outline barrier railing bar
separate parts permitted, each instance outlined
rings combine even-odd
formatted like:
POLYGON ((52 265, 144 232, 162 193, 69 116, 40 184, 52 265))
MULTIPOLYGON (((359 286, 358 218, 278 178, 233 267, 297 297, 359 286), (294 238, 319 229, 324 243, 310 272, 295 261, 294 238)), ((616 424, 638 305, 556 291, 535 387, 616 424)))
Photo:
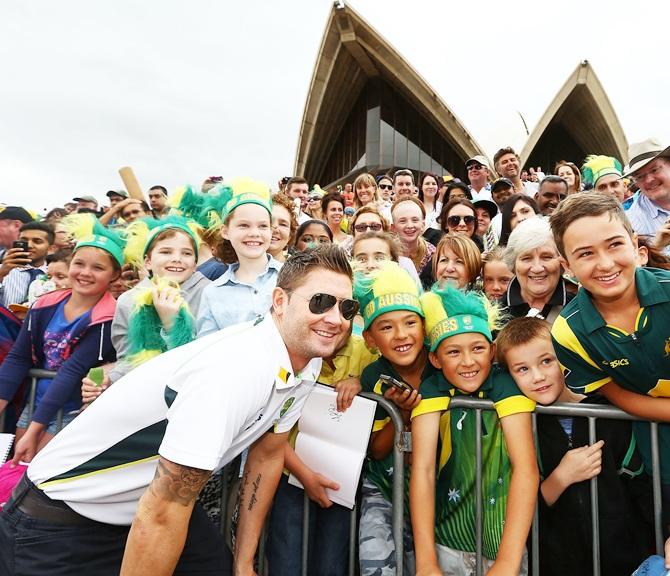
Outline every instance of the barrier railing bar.
MULTIPOLYGON (((590 479, 591 511, 592 545, 592 563, 594 576, 600 576, 600 551, 598 501, 598 476, 596 475, 590 479)), ((589 445, 593 445, 597 441, 596 436, 596 417, 588 417, 589 445)))
POLYGON ((389 415, 394 425, 394 439, 393 458, 394 468, 392 494, 393 524, 393 533, 396 555, 396 576, 402 576, 404 567, 404 545, 403 538, 404 516, 404 463, 403 452, 406 448, 403 444, 404 423, 401 415, 394 403, 381 396, 373 393, 361 392, 359 395, 377 402, 389 415))
POLYGON ((476 521, 475 525, 476 529, 476 576, 482 576, 482 526, 483 522, 482 517, 482 447, 481 443, 482 433, 482 412, 480 408, 475 409, 476 443, 476 521))
MULTIPOLYGON (((539 504, 536 500, 536 502, 531 530, 531 545, 532 567, 532 576, 539 576, 540 572, 539 567, 539 504)), ((538 438, 537 429, 537 416, 534 411, 532 414, 532 427, 533 437, 536 443, 538 438)), ((538 501, 541 496, 538 486, 538 501)), ((537 451, 537 444, 536 446, 536 453, 537 451)))
POLYGON ((659 450, 658 439, 658 424, 652 421, 650 424, 651 448, 651 452, 653 472, 652 484, 653 492, 654 514, 655 542, 656 550, 657 554, 664 556, 664 544, 662 526, 662 505, 659 450))
POLYGON ((310 513, 309 509, 310 505, 310 501, 306 491, 304 493, 303 505, 302 528, 301 564, 301 576, 308 576, 309 532, 309 517, 310 513))

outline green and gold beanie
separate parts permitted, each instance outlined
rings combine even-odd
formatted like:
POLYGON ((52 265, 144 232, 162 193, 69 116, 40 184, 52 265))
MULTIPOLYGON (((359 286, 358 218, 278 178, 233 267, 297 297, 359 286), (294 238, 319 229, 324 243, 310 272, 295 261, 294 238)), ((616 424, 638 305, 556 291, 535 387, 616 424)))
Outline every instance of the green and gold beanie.
POLYGON ((586 159, 582 167, 582 178, 585 185, 595 187, 599 179, 607 175, 614 174, 621 179, 623 172, 621 162, 613 157, 601 155, 589 155, 586 159))
POLYGON ((435 285, 432 290, 421 297, 421 303, 425 316, 425 330, 430 346, 430 351, 434 353, 442 341, 454 335, 465 333, 482 333, 491 343, 492 339, 492 329, 498 328, 497 323, 499 315, 499 309, 495 307, 482 295, 472 292, 463 292, 451 286, 440 288, 435 285))
POLYGON ((353 292, 354 296, 358 301, 364 321, 364 330, 368 329, 373 321, 382 314, 397 310, 408 310, 414 312, 424 318, 424 313, 419 299, 420 290, 413 278, 395 262, 387 262, 380 269, 368 274, 360 272, 355 272, 353 292))

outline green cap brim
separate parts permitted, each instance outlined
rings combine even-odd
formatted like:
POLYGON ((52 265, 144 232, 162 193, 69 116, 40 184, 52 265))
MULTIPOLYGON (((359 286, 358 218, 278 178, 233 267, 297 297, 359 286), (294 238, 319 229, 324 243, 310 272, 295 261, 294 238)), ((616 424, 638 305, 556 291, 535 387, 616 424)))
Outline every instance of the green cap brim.
POLYGON ((430 347, 430 352, 435 352, 442 341, 452 336, 465 333, 482 333, 491 343, 492 335, 487 320, 479 316, 468 314, 448 317, 440 321, 431 331, 429 335, 430 347))
POLYGON ((124 259, 123 250, 117 243, 104 236, 94 235, 86 239, 84 239, 78 242, 75 247, 74 252, 83 247, 88 246, 98 248, 107 252, 116 260, 121 268, 124 264, 124 259))
POLYGON ((177 223, 169 223, 164 225, 158 226, 150 231, 146 241, 143 253, 143 256, 146 256, 148 249, 156 236, 163 231, 171 229, 176 229, 185 232, 193 240, 195 248, 195 258, 198 259, 198 250, 199 240, 194 233, 189 227, 188 225, 177 223))

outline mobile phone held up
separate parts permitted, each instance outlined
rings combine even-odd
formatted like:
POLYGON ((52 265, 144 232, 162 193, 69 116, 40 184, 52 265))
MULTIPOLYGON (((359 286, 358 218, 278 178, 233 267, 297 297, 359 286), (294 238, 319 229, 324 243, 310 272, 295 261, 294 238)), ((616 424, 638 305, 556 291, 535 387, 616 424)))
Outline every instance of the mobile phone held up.
POLYGON ((414 390, 408 383, 398 380, 391 376, 385 374, 381 374, 379 378, 380 381, 385 384, 393 387, 401 391, 401 392, 408 391, 412 392, 414 390))
POLYGON ((14 240, 12 244, 12 248, 17 249, 19 249, 25 252, 28 252, 29 248, 29 244, 27 240, 14 240))

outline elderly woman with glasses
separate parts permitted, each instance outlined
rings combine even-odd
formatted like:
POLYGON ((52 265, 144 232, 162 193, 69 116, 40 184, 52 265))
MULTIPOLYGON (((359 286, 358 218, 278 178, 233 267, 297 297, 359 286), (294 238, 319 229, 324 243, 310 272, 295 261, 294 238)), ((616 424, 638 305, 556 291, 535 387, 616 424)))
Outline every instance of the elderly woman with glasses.
POLYGON ((573 296, 567 289, 559 259, 559 254, 548 221, 542 218, 530 218, 518 224, 510 234, 503 258, 508 267, 515 275, 501 301, 512 317, 533 316, 544 319, 551 324, 558 316, 560 312, 573 296))

